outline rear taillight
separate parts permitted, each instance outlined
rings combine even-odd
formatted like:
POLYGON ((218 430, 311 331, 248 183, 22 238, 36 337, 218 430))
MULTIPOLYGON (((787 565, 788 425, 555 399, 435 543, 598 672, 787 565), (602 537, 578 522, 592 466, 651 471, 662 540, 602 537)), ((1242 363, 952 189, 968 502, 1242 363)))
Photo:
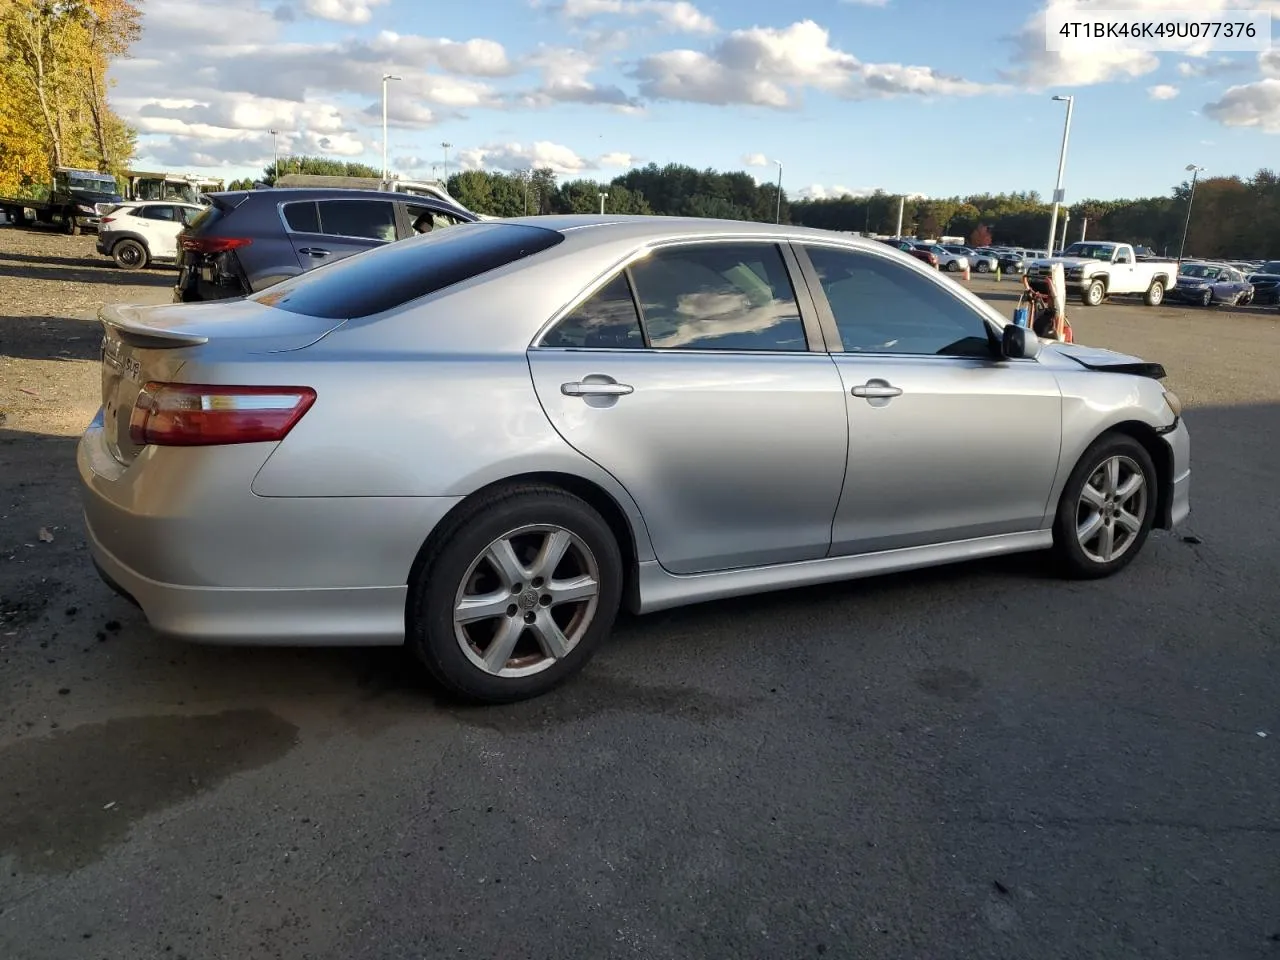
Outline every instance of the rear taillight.
POLYGON ((180 238, 180 243, 184 251, 207 254, 218 254, 246 246, 253 242, 250 238, 196 236, 185 236, 180 238))
POLYGON ((130 418, 130 438, 137 445, 184 446, 220 445, 282 440, 315 402, 317 392, 308 387, 206 385, 150 382, 139 394, 130 418))

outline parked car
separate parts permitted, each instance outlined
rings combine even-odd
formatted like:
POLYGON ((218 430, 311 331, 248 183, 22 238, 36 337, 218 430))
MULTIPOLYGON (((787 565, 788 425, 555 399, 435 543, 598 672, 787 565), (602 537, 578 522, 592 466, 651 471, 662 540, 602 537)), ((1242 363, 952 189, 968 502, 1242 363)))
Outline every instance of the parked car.
POLYGON ((1249 304, 1254 296, 1254 288, 1241 272, 1225 264, 1219 263, 1184 263, 1179 271, 1176 284, 1166 293, 1170 299, 1183 302, 1196 303, 1206 307, 1219 303, 1233 306, 1249 304))
POLYGON ((969 265, 966 256, 954 254, 938 243, 917 243, 915 247, 933 254, 938 260, 939 268, 952 272, 959 272, 965 270, 969 265))
POLYGON ((184 302, 240 297, 327 263, 427 230, 477 221, 475 214, 436 199, 390 192, 329 188, 277 188, 266 190, 211 193, 209 206, 179 236, 181 270, 173 299, 184 302))
POLYGON ((114 209, 100 220, 98 226, 97 250, 100 254, 112 257, 120 268, 127 270, 141 269, 154 260, 177 260, 177 240, 179 233, 205 210, 202 205, 164 201, 127 201, 114 209))
POLYGON ((103 404, 77 448, 89 548, 105 580, 136 601, 159 633, 228 644, 407 644, 434 677, 454 694, 481 701, 513 701, 546 692, 581 668, 607 637, 620 603, 639 614, 701 601, 1021 551, 1052 550, 1065 575, 1088 579, 1115 574, 1137 557, 1152 528, 1179 524, 1189 512, 1189 442, 1178 399, 1161 385, 1162 367, 1109 351, 1040 340, 964 288, 874 242, 814 229, 693 218, 564 216, 481 222, 395 243, 307 272, 235 302, 104 307, 103 404))
POLYGON ((1007 249, 999 255, 998 263, 1001 273, 1021 274, 1025 272, 1025 255, 1019 250, 1007 249))
POLYGON ((1054 263, 1063 264, 1067 289, 1074 289, 1085 306, 1097 306, 1109 297, 1123 295, 1142 295, 1148 307, 1160 304, 1177 275, 1177 264, 1172 261, 1138 261, 1133 246, 1126 243, 1089 241, 1073 243, 1064 250, 1062 257, 1034 259, 1027 266, 1028 275, 1034 277, 1048 276, 1054 263))
POLYGON ((912 241, 894 238, 887 238, 880 241, 912 256, 936 269, 940 266, 938 258, 935 254, 928 250, 922 249, 912 241))
POLYGON ((1246 277, 1254 289, 1254 302, 1262 304, 1275 304, 1280 303, 1280 260, 1264 262, 1257 270, 1246 277))
POLYGON ((995 270, 999 258, 991 254, 960 245, 942 245, 951 254, 965 259, 974 272, 985 273, 995 270))

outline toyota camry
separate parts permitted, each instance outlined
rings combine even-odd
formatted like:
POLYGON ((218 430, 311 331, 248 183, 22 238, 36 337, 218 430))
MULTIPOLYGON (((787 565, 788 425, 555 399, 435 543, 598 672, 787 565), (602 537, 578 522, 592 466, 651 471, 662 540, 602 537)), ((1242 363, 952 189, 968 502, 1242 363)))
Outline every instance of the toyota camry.
POLYGON ((1189 513, 1189 441, 1178 398, 1163 386, 1160 364, 1080 345, 1041 341, 948 277, 883 244, 805 228, 680 218, 564 216, 481 222, 412 238, 323 266, 235 301, 103 309, 102 408, 78 446, 90 552, 104 580, 138 605, 159 634, 227 644, 407 645, 439 684, 460 697, 496 703, 539 695, 576 673, 604 642, 621 606, 640 614, 683 604, 1024 551, 1051 551, 1065 576, 1091 579, 1117 573, 1137 557, 1153 527, 1171 528, 1189 513))

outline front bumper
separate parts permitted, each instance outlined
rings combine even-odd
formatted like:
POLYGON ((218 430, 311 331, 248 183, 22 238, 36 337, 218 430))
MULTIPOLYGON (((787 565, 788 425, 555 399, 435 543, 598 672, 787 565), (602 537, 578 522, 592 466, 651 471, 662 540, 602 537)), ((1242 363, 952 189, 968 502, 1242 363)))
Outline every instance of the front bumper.
POLYGON ((1164 516, 1160 517, 1160 526, 1167 528, 1175 528, 1184 522, 1190 511, 1190 502, 1189 498, 1191 478, 1190 455, 1190 437, 1184 421, 1180 418, 1173 430, 1163 435, 1164 441, 1169 445, 1172 465, 1171 479, 1167 493, 1164 516))
POLYGON ((1194 303, 1200 301, 1208 288, 1189 288, 1174 286, 1166 291, 1165 298, 1173 301, 1194 303))
POLYGON ((408 574, 425 538, 460 498, 258 497, 249 486, 273 445, 249 444, 212 448, 146 448, 130 466, 121 465, 108 451, 103 427, 96 419, 78 443, 77 459, 89 551, 104 581, 138 605, 158 634, 203 643, 258 645, 398 645, 404 642, 408 574))

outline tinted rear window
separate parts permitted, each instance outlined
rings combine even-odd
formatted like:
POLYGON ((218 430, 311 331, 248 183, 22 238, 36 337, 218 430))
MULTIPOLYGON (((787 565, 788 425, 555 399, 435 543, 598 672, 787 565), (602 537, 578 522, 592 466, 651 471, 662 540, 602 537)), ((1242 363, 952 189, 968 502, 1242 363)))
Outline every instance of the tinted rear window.
POLYGON ((553 247, 564 239, 560 233, 538 227, 514 224, 478 223, 465 225, 390 244, 313 270, 269 288, 249 299, 290 312, 327 319, 350 319, 377 314, 553 247))

